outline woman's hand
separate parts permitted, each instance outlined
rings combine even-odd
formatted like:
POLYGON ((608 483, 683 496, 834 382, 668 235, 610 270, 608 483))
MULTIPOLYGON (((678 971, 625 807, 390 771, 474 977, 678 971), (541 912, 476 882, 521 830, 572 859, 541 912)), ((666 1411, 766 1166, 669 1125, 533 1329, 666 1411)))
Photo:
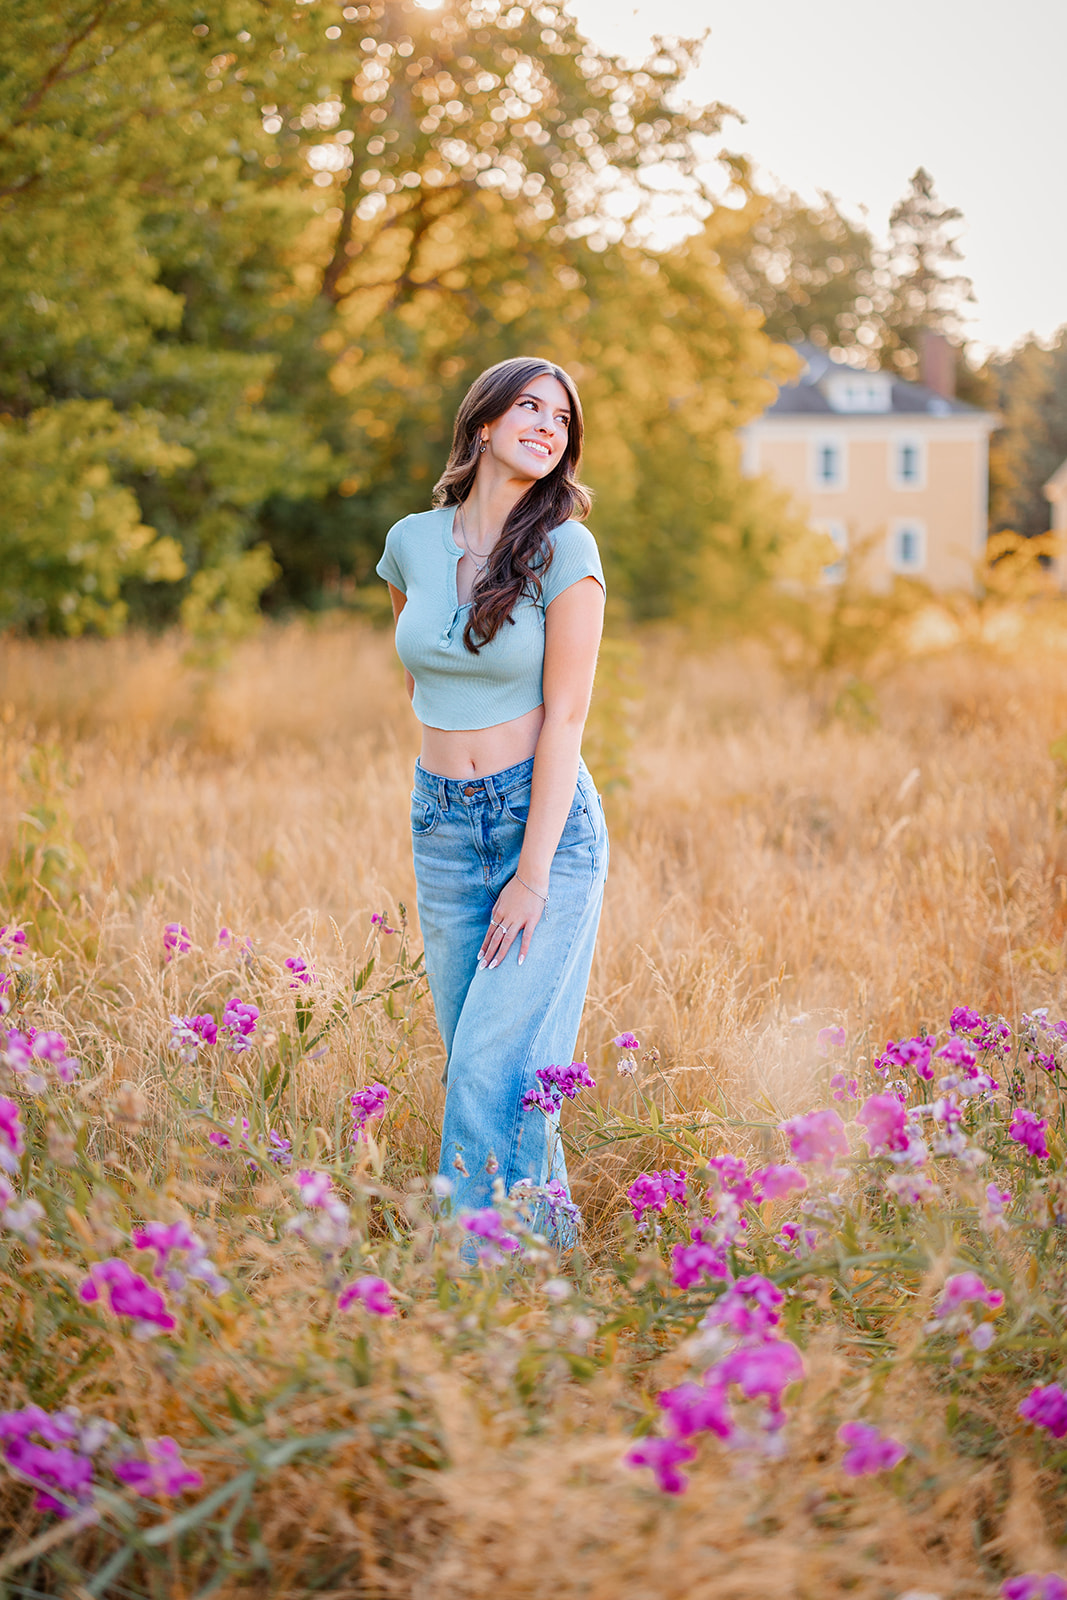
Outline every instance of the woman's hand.
POLYGON ((489 925, 479 953, 478 967, 493 969, 503 961, 519 933, 523 935, 517 964, 522 964, 529 949, 533 933, 545 910, 545 899, 526 887, 513 877, 501 892, 493 908, 489 925))

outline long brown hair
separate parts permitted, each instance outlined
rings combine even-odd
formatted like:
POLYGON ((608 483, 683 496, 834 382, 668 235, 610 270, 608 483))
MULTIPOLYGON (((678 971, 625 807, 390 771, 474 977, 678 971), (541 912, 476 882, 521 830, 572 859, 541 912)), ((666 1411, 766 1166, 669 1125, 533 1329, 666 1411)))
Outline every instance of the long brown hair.
POLYGON ((470 612, 463 636, 466 648, 475 654, 497 634, 524 593, 540 598, 543 578, 553 555, 548 533, 570 518, 585 518, 593 501, 590 493, 578 480, 584 430, 581 406, 575 383, 563 369, 548 361, 530 357, 516 357, 495 364, 480 375, 471 386, 457 411, 449 460, 433 491, 434 506, 460 505, 472 490, 479 459, 480 430, 503 415, 535 378, 548 375, 557 379, 569 395, 570 413, 567 442, 559 462, 545 478, 534 482, 511 510, 486 567, 472 587, 470 612))

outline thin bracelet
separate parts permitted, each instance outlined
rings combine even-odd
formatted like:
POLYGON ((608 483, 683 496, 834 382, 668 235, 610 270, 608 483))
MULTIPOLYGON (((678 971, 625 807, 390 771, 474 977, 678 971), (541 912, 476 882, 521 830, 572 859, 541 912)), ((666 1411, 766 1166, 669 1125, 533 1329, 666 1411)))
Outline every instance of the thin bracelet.
POLYGON ((547 908, 549 901, 549 894, 542 894, 530 885, 516 872, 514 875, 516 879, 520 884, 528 889, 528 891, 534 893, 536 897, 542 900, 547 908))

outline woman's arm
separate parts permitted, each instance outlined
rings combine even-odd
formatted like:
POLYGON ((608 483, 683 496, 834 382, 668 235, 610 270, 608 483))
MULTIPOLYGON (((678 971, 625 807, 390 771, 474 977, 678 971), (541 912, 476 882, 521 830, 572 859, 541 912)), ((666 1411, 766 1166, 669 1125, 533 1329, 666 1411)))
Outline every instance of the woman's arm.
POLYGON ((498 966, 521 930, 520 965, 546 903, 539 896, 548 893, 550 867, 574 797, 583 731, 588 711, 603 623, 605 593, 595 578, 584 578, 564 591, 547 607, 543 680, 544 720, 535 752, 530 810, 516 877, 505 886, 494 907, 493 919, 479 955, 483 965, 498 966))
MULTIPOLYGON (((407 601, 406 595, 389 582, 388 586, 394 619, 394 628, 407 601)), ((409 700, 413 699, 415 684, 411 673, 405 668, 404 674, 409 700)))

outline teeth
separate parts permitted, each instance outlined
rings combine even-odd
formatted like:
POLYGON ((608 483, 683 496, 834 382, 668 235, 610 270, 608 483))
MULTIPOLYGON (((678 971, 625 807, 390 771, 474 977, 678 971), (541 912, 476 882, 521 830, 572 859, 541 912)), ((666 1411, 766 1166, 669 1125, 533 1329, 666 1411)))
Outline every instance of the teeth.
POLYGON ((521 441, 525 447, 534 450, 546 457, 550 452, 547 446, 542 445, 533 441, 521 441))

